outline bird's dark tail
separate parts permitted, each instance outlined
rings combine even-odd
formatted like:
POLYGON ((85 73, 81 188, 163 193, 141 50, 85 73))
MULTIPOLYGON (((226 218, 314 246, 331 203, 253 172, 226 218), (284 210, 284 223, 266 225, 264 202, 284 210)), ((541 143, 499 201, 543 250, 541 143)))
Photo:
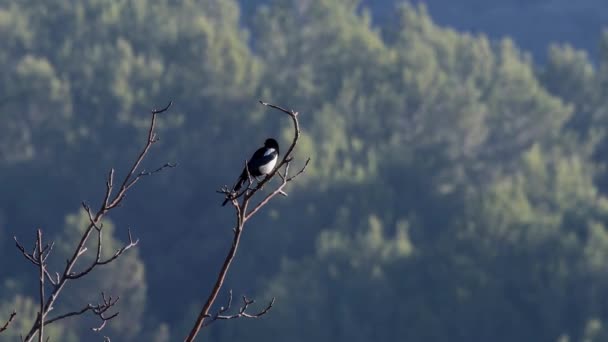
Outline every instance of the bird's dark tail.
MULTIPOLYGON (((232 192, 238 192, 241 188, 243 184, 247 179, 247 173, 245 169, 244 169, 242 173, 234 186, 232 192)), ((224 206, 231 200, 228 198, 226 198, 222 204, 222 206, 224 206)))

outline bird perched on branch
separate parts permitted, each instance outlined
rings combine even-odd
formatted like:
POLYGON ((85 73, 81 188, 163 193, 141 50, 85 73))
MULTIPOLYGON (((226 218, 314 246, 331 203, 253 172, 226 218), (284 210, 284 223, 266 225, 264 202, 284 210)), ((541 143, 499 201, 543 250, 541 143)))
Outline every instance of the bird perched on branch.
MULTIPOLYGON (((263 147, 258 149, 247 162, 247 166, 242 172, 233 188, 233 192, 238 192, 242 186, 248 179, 248 170, 250 176, 258 178, 257 177, 269 174, 274 168, 277 162, 279 153, 279 146, 277 141, 272 138, 267 138, 263 147)), ((227 197, 221 206, 225 206, 229 199, 227 197)))

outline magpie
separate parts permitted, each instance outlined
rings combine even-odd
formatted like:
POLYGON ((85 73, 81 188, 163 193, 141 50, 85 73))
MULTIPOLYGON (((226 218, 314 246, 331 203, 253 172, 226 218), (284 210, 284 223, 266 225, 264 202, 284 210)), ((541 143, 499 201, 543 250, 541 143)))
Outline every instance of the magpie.
MULTIPOLYGON (((264 146, 258 149, 247 162, 247 166, 242 172, 233 188, 233 192, 238 192, 241 188, 244 182, 248 180, 247 168, 252 177, 256 177, 269 174, 274 168, 277 162, 279 153, 279 146, 277 141, 273 138, 269 138, 264 141, 264 146)), ((225 206, 229 199, 227 198, 221 205, 225 206)))

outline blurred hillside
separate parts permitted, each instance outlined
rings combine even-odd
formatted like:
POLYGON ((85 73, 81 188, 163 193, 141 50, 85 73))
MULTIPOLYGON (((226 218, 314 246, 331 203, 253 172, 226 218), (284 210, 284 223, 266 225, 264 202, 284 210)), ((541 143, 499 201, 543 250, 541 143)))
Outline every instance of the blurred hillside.
MULTIPOLYGON (((607 341, 608 316, 608 178, 605 172, 608 149, 608 36, 592 23, 605 24, 605 10, 583 15, 586 42, 552 31, 524 44, 546 53, 546 63, 534 64, 518 38, 492 39, 507 32, 473 34, 438 25, 432 18, 451 9, 429 0, 428 7, 402 4, 366 11, 357 0, 270 0, 266 6, 242 8, 236 0, 136 0, 132 1, 82 0, 0 0, 0 178, 0 322, 15 308, 19 319, 0 339, 14 341, 36 315, 36 271, 14 247, 13 235, 29 242, 38 226, 57 242, 52 266, 58 270, 87 219, 79 208, 82 200, 97 206, 109 167, 123 175, 145 136, 149 110, 173 100, 176 105, 159 119, 160 141, 145 168, 178 161, 179 167, 146 179, 108 220, 108 244, 117 247, 130 227, 141 242, 120 261, 91 275, 89 280, 71 283, 56 312, 76 309, 103 290, 121 296, 121 315, 99 335, 89 330, 98 321, 77 318, 52 325, 51 341, 100 341, 105 334, 115 341, 180 341, 190 328, 230 243, 233 214, 214 190, 235 180, 246 157, 271 135, 287 146, 291 127, 288 119, 257 104, 259 98, 299 110, 304 135, 296 156, 313 160, 306 174, 247 227, 226 288, 264 302, 275 295, 276 305, 262 320, 219 322, 203 333, 211 341, 498 341, 607 341), (595 53, 564 44, 543 43, 570 40, 575 47, 599 46, 595 53), (391 15, 384 21, 379 9, 391 15)), ((525 18, 528 6, 565 13, 566 1, 511 1, 525 18)), ((536 29, 536 19, 514 25, 522 32, 536 29)), ((467 1, 484 11, 495 12, 484 2, 467 1)))
MULTIPOLYGON (((532 53, 537 61, 542 62, 546 60, 546 45, 555 42, 568 43, 580 49, 584 49, 596 55, 598 51, 598 41, 602 30, 608 22, 608 2, 601 0, 582 0, 578 1, 558 0, 500 0, 496 1, 470 0, 415 0, 410 3, 424 4, 429 10, 435 22, 443 26, 449 26, 461 31, 483 33, 494 39, 500 39, 506 36, 512 37, 521 48, 532 53)), ((402 0, 362 0, 362 7, 370 9, 376 25, 382 26, 394 19, 394 7, 402 0)), ((272 0, 240 0, 241 5, 244 10, 244 21, 248 20, 249 14, 254 13, 257 5, 270 3, 272 0)))

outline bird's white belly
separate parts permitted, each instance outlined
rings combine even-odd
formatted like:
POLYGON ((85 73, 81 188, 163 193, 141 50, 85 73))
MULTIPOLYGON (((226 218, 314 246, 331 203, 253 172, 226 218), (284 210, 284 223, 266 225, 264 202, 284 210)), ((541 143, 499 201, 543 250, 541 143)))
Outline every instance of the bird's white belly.
POLYGON ((276 157, 273 159, 268 163, 259 167, 259 172, 263 175, 269 174, 273 169, 275 166, 278 158, 276 157))

